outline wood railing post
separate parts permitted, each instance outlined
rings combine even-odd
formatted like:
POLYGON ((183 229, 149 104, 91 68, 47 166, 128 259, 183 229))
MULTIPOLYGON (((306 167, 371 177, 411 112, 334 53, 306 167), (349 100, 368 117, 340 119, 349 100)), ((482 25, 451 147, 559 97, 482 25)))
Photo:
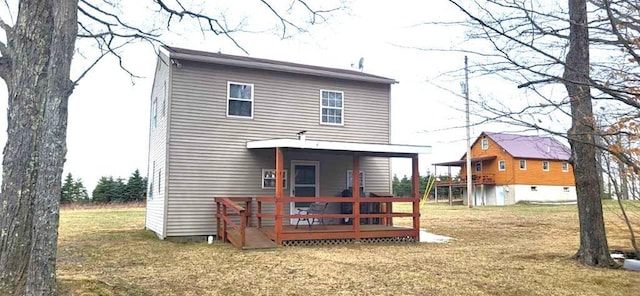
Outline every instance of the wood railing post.
POLYGON ((226 242, 227 240, 227 224, 226 220, 227 214, 227 208, 225 204, 223 202, 222 209, 222 215, 223 219, 222 230, 222 236, 223 242, 226 242))
POLYGON ((249 227, 251 226, 252 211, 252 207, 251 205, 252 201, 250 200, 245 202, 245 212, 246 226, 249 227))
POLYGON ((257 201, 257 218, 258 228, 262 228, 262 216, 261 218, 262 210, 262 203, 261 201, 257 201))
POLYGON ((245 211, 242 211, 240 215, 241 220, 240 235, 241 236, 240 241, 241 239, 240 245, 241 250, 245 245, 245 235, 247 223, 247 215, 245 211))
POLYGON ((352 180, 352 197, 354 202, 353 205, 353 215, 354 213, 353 227, 355 234, 355 240, 359 242, 361 237, 360 232, 360 185, 359 174, 360 170, 359 159, 359 155, 354 153, 353 157, 352 180))
POLYGON ((413 207, 413 228, 415 235, 416 242, 419 240, 420 216, 420 196, 419 187, 420 183, 419 172, 418 159, 418 155, 414 155, 412 158, 412 169, 413 207))
POLYGON ((221 214, 220 201, 219 203, 216 199, 216 237, 218 240, 222 239, 221 230, 221 224, 220 226, 221 220, 221 214))

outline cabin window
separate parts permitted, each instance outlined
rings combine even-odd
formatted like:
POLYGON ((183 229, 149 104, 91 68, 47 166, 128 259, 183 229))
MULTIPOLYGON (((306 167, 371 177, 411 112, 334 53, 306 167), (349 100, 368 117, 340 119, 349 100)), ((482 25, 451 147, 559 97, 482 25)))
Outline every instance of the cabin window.
POLYGON ((547 161, 543 161, 542 163, 542 167, 543 171, 549 171, 549 162, 547 161))
POLYGON ((482 150, 487 150, 489 146, 489 143, 487 138, 482 138, 481 142, 481 146, 482 150))
POLYGON ((238 117, 253 118, 253 108, 254 88, 253 84, 238 83, 232 82, 228 82, 227 112, 227 116, 232 117, 238 117))
POLYGON ((520 170, 526 170, 526 160, 520 160, 519 163, 520 170))
POLYGON ((475 163, 475 170, 476 172, 480 172, 481 170, 481 163, 477 162, 479 163, 475 163))
POLYGON ((504 160, 499 160, 498 163, 498 167, 499 171, 505 171, 506 169, 506 161, 504 160))
POLYGON ((568 172, 569 170, 569 166, 568 162, 562 162, 562 171, 564 172, 568 172))
MULTIPOLYGON (((347 170, 347 181, 346 179, 347 188, 352 188, 353 186, 353 171, 351 170, 347 170)), ((363 171, 359 171, 359 173, 360 191, 364 192, 365 184, 365 172, 363 171)))
POLYGON ((157 124, 157 97, 155 97, 152 102, 152 109, 151 126, 152 128, 156 128, 157 124))
POLYGON ((343 92, 337 91, 321 90, 321 123, 324 124, 343 125, 343 112, 344 108, 343 101, 343 92))
MULTIPOLYGON (((274 169, 262 169, 262 188, 265 189, 275 189, 276 183, 275 184, 276 178, 276 170, 274 169)), ((283 189, 287 189, 287 170, 283 170, 283 189)))

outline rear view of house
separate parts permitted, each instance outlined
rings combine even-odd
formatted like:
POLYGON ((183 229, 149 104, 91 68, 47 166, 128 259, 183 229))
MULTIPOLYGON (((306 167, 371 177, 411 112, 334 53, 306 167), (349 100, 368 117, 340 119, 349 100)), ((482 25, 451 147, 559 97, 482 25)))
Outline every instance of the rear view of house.
MULTIPOLYGON (((216 215, 216 197, 222 206, 228 204, 228 197, 245 203, 248 226, 281 225, 267 232, 271 239, 279 243, 287 240, 329 238, 361 238, 360 219, 354 219, 360 212, 344 213, 343 203, 359 203, 359 196, 388 196, 391 191, 390 157, 411 157, 417 169, 417 154, 430 152, 429 146, 390 145, 390 92, 393 79, 352 71, 206 52, 163 46, 159 53, 151 101, 151 122, 149 156, 149 186, 147 206, 146 226, 161 238, 221 235, 216 215), (301 237, 286 233, 286 226, 297 222, 299 209, 307 209, 312 202, 321 201, 330 201, 322 223, 342 225, 351 218, 352 224, 344 231, 325 231, 323 235, 301 237), (344 199, 346 191, 355 199, 344 199)), ((388 235, 397 237, 417 234, 417 228, 388 235)), ((394 214, 389 208, 383 215, 391 219, 394 214)), ((385 235, 372 230, 368 236, 385 235)), ((416 210, 412 216, 419 217, 416 210)))
MULTIPOLYGON (((553 202, 576 201, 576 196, 573 169, 568 161, 570 157, 570 149, 555 139, 550 137, 517 135, 513 134, 483 132, 473 143, 471 149, 471 163, 473 186, 472 201, 473 205, 507 205, 522 201, 553 202)), ((459 160, 434 164, 438 167, 448 167, 451 173, 451 167, 460 167, 460 178, 456 179, 449 175, 436 182, 436 187, 461 187, 466 191, 466 155, 459 160)), ((466 198, 466 192, 462 194, 466 198)))

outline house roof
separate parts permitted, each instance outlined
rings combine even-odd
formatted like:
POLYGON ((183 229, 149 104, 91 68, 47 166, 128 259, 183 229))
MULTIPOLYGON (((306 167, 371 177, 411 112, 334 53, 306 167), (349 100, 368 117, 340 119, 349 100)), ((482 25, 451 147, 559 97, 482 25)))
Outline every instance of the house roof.
POLYGON ((398 82, 393 79, 352 70, 324 67, 293 63, 273 60, 256 58, 193 50, 163 45, 160 49, 166 51, 170 59, 185 60, 207 63, 233 66, 282 72, 333 78, 385 84, 393 84, 398 82))
POLYGON ((398 144, 372 144, 348 142, 321 141, 294 139, 270 139, 268 140, 259 140, 247 142, 246 146, 248 149, 271 148, 284 148, 305 149, 344 152, 353 152, 365 155, 371 155, 387 157, 410 157, 419 154, 431 154, 431 146, 400 145, 398 144))
POLYGON ((504 149, 508 153, 514 157, 518 158, 539 159, 562 160, 569 160, 571 153, 570 148, 566 146, 557 140, 551 137, 522 135, 499 133, 484 132, 477 138, 476 142, 484 136, 486 136, 490 138, 504 149))

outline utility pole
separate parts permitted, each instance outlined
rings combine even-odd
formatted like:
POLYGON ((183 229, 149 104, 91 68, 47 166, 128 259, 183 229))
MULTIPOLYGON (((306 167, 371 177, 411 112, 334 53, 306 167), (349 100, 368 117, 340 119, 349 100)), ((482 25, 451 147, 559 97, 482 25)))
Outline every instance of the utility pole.
POLYGON ((466 164, 467 188, 467 197, 468 207, 472 209, 472 181, 471 158, 471 153, 470 130, 470 117, 469 94, 469 89, 468 66, 468 58, 466 55, 464 59, 465 67, 465 80, 464 84, 463 89, 465 95, 466 107, 466 139, 467 143, 466 164))

